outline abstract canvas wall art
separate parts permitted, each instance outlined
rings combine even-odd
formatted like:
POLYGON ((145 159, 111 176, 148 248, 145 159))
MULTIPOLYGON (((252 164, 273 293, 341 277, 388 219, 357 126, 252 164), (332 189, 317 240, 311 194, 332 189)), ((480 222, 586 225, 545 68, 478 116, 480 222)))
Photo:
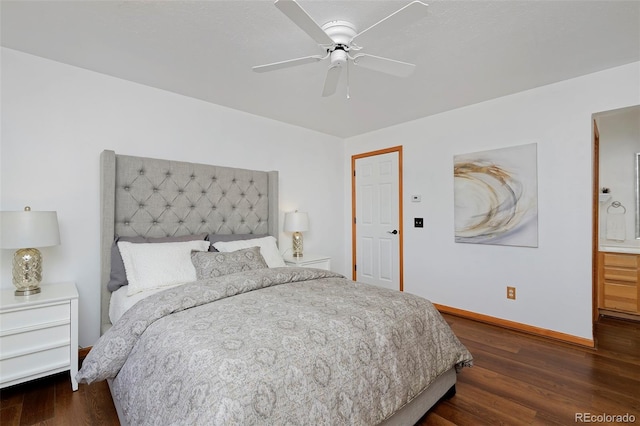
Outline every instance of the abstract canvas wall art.
POLYGON ((534 247, 538 247, 537 192, 537 143, 454 156, 454 204, 455 242, 468 243, 534 247))

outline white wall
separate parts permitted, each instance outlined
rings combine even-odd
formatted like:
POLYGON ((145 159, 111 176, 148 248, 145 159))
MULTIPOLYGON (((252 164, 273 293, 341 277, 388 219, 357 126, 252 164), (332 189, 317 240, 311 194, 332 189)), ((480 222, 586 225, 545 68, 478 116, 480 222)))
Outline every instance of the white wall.
MULTIPOLYGON (((337 138, 18 52, 2 47, 2 111, 0 155, 0 210, 19 210, 28 204, 35 210, 57 210, 60 223, 62 246, 43 249, 45 281, 76 280, 80 294, 80 345, 92 345, 99 336, 99 155, 103 148, 126 154, 280 171, 280 214, 297 208, 310 213, 311 229, 305 236, 305 251, 331 255, 333 269, 345 273, 350 270, 350 155, 397 145, 404 146, 405 291, 425 296, 437 303, 591 339, 591 114, 640 103, 640 62, 429 117, 343 141, 337 138), (453 243, 453 155, 529 143, 538 142, 539 248, 523 248, 453 243), (519 299, 510 302, 504 297, 506 285, 516 285, 519 299), (425 217, 425 228, 411 228, 413 217, 425 217), (422 203, 410 203, 410 194, 422 194, 422 203)), ((11 288, 10 250, 1 251, 0 287, 11 288)), ((282 234, 281 247, 288 248, 289 236, 282 234)))
MULTIPOLYGON (((640 104, 640 62, 608 70, 406 123, 349 139, 345 143, 345 177, 349 177, 351 155, 402 144, 404 156, 404 291, 417 294, 444 305, 586 338, 592 339, 592 278, 591 267, 592 245, 592 113, 640 104), (525 144, 538 143, 539 248, 528 248, 454 243, 453 202, 453 155, 525 144), (506 286, 517 286, 517 301, 506 300, 506 286), (424 217, 424 228, 412 228, 414 217, 424 217), (422 203, 412 203, 408 197, 413 194, 422 195, 422 203)), ((350 214, 350 180, 345 178, 345 218, 350 214)), ((345 238, 345 244, 350 246, 350 238, 345 238)))
POLYGON ((635 161, 636 153, 640 152, 640 107, 636 107, 599 114, 597 120, 600 137, 599 150, 600 161, 599 178, 600 187, 609 187, 611 196, 608 202, 600 204, 600 244, 609 244, 606 231, 607 213, 618 214, 626 209, 625 219, 626 229, 626 239, 623 245, 634 247, 640 246, 640 240, 635 240, 635 161), (615 208, 610 205, 615 201, 620 202, 624 208, 615 208))
MULTIPOLYGON (((103 149, 112 149, 118 153, 264 170, 278 170, 280 174, 280 194, 281 226, 285 212, 297 209, 309 212, 311 229, 305 235, 305 251, 333 256, 332 266, 337 272, 344 269, 345 250, 339 237, 329 238, 344 233, 343 209, 342 144, 341 139, 89 71, 3 48, 2 63, 0 206, 1 210, 20 210, 27 204, 34 210, 56 210, 58 214, 62 242, 60 246, 42 249, 44 260, 44 282, 76 281, 80 295, 80 346, 92 345, 99 336, 99 156, 103 149)), ((1 250, 0 287, 11 288, 11 250, 1 250)), ((290 246, 290 235, 282 233, 280 241, 282 251, 290 246)))

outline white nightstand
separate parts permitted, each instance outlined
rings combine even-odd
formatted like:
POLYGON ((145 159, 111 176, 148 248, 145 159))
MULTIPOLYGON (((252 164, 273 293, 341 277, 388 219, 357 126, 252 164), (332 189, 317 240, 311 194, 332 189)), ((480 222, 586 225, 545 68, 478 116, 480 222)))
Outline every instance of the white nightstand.
POLYGON ((63 371, 70 371, 72 390, 76 391, 79 387, 75 377, 78 370, 78 294, 74 282, 55 284, 41 285, 41 293, 28 296, 14 296, 14 289, 2 290, 0 294, 0 388, 2 388, 63 371))
POLYGON ((304 254, 302 258, 294 257, 290 254, 283 256, 285 262, 287 266, 293 266, 315 268, 327 270, 330 270, 330 264, 331 258, 328 256, 308 254, 304 254))

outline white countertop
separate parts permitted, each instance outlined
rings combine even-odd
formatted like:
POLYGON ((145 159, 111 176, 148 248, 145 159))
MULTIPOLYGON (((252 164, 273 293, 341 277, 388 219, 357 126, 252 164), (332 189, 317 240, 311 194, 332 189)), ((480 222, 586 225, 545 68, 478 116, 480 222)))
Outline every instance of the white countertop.
POLYGON ((599 251, 604 252, 626 253, 633 254, 640 254, 640 240, 629 240, 622 242, 604 240, 600 242, 599 251))

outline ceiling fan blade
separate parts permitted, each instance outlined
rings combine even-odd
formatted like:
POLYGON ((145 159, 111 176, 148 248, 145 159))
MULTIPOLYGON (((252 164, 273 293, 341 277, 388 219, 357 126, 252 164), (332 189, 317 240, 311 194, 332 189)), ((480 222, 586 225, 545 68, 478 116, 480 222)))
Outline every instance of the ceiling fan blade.
POLYGON ((333 46, 334 42, 325 32, 295 0, 276 0, 274 5, 294 23, 320 45, 327 46, 333 46))
POLYGON ((304 57, 289 60, 256 66, 252 67, 253 71, 259 73, 272 71, 281 69, 291 67, 317 62, 325 58, 325 56, 317 55, 312 56, 304 57))
POLYGON ((428 5, 419 1, 413 1, 385 18, 362 31, 353 37, 351 41, 360 46, 365 46, 367 43, 367 37, 381 31, 391 34, 403 30, 405 26, 426 16, 428 5))
POLYGON ((342 66, 334 66, 329 68, 327 73, 323 90, 322 95, 324 97, 330 96, 334 94, 337 88, 342 69, 342 66))
POLYGON ((415 70, 415 65, 413 64, 367 54, 359 54, 353 57, 353 61, 354 65, 399 77, 407 77, 415 70))

